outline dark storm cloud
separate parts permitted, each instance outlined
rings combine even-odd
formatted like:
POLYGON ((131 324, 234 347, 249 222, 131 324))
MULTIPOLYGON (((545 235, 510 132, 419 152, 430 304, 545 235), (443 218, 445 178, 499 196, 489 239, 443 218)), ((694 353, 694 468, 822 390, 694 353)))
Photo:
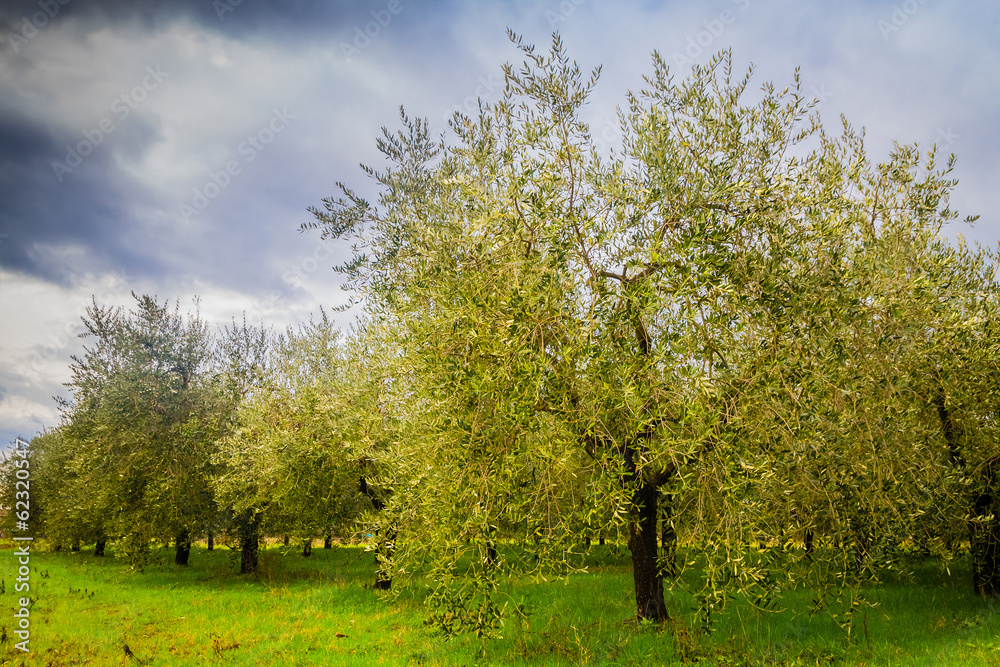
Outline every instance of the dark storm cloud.
MULTIPOLYGON (((0 234, 7 234, 0 257, 3 267, 64 285, 102 267, 156 280, 173 275, 197 276, 219 286, 274 289, 276 277, 261 275, 261 253, 279 237, 290 237, 317 194, 293 179, 295 154, 280 155, 277 143, 218 199, 194 226, 179 227, 175 211, 185 201, 150 184, 136 183, 126 167, 141 164, 161 134, 162 117, 142 110, 116 126, 89 155, 77 157, 80 141, 88 149, 85 132, 94 132, 102 109, 72 117, 54 103, 61 98, 101 102, 98 95, 70 97, 49 81, 42 90, 53 110, 45 124, 27 119, 41 107, 28 90, 53 70, 39 67, 49 49, 73 42, 85 45, 104 26, 121 35, 152 36, 184 20, 239 41, 271 44, 280 51, 293 51, 315 39, 338 55, 355 45, 354 33, 371 22, 389 22, 393 26, 369 26, 371 32, 386 30, 378 45, 395 50, 415 38, 412 23, 433 23, 434 13, 453 11, 444 2, 412 11, 410 0, 377 0, 370 2, 276 2, 245 0, 120 1, 90 2, 83 0, 21 0, 2 4, 0 12, 0 62, 19 77, 0 109, 0 234), (269 212, 262 197, 248 210, 229 205, 244 191, 272 192, 271 202, 300 202, 296 224, 274 229, 279 206, 269 212), (47 30, 60 30, 61 45, 30 41, 47 30), (137 219, 136 208, 143 209, 148 216, 137 219)), ((190 172, 200 187, 221 163, 209 162, 206 169, 190 172)), ((439 46, 449 39, 440 26, 429 33, 439 46)), ((206 119, 201 126, 225 128, 217 119, 206 119)), ((168 81, 170 86, 186 85, 176 72, 168 81)), ((355 66, 374 56, 374 49, 357 58, 355 66)), ((296 240, 277 244, 294 248, 296 240)), ((84 72, 92 81, 97 69, 84 72)))
MULTIPOLYGON (((176 0, 68 0, 64 5, 58 0, 15 0, 0 7, 0 27, 5 36, 10 30, 16 33, 24 26, 25 17, 30 22, 41 11, 35 26, 49 22, 56 22, 71 18, 84 23, 136 23, 150 31, 181 18, 187 18, 208 28, 236 37, 258 34, 295 36, 295 42, 315 38, 329 39, 331 28, 350 27, 359 21, 372 20, 371 13, 386 10, 387 0, 336 2, 321 0, 176 0)), ((401 6, 409 5, 412 0, 397 0, 401 6)))
MULTIPOLYGON (((0 114, 0 192, 5 193, 0 203, 0 234, 5 234, 1 258, 4 267, 64 285, 73 284, 80 275, 109 267, 135 274, 156 274, 162 267, 160 261, 128 244, 136 229, 128 208, 126 195, 135 197, 139 188, 120 174, 109 146, 97 145, 71 171, 60 173, 53 169, 53 163, 66 164, 68 152, 88 143, 82 133, 52 130, 11 112, 0 114)), ((106 141, 116 143, 119 154, 126 157, 140 155, 155 134, 154 128, 137 121, 106 141)))
POLYGON ((37 156, 52 152, 52 140, 45 128, 31 120, 0 111, 0 169, 5 171, 10 168, 14 168, 24 163, 26 157, 30 159, 37 156))

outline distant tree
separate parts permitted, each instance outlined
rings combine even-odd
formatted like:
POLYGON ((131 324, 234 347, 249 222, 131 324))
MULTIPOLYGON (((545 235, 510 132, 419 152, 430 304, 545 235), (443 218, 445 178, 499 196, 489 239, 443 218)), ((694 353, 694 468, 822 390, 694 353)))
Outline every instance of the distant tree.
POLYGON ((108 537, 106 525, 107 508, 99 501, 100 497, 89 490, 89 478, 75 464, 76 443, 70 438, 70 429, 64 425, 45 431, 31 439, 28 449, 28 458, 31 462, 32 504, 32 520, 41 533, 58 544, 69 547, 87 542, 95 544, 95 555, 103 555, 108 537))
POLYGON ((187 565, 191 542, 216 510, 209 480, 212 476, 211 453, 225 423, 217 388, 206 374, 210 342, 207 327, 196 314, 181 315, 177 305, 173 309, 149 296, 135 296, 134 311, 92 305, 83 319, 89 342, 82 357, 73 357, 69 387, 73 397, 65 407, 62 435, 72 450, 66 465, 80 485, 74 493, 87 495, 87 505, 106 512, 103 529, 120 544, 121 552, 137 565, 145 559, 150 539, 172 538, 176 546, 175 563, 187 565))
MULTIPOLYGON (((267 377, 257 391, 246 394, 237 408, 235 428, 222 442, 217 461, 221 468, 215 484, 221 502, 229 506, 237 517, 251 517, 259 526, 258 530, 275 530, 295 537, 305 544, 332 527, 352 523, 360 508, 362 500, 357 488, 358 466, 344 446, 342 433, 338 427, 338 413, 330 407, 332 398, 339 389, 339 375, 343 353, 339 347, 339 333, 323 312, 320 320, 288 331, 273 342, 267 377)), ((240 571, 254 571, 248 564, 240 571)))
POLYGON ((235 536, 240 554, 240 574, 249 574, 257 571, 260 544, 263 538, 261 526, 267 503, 242 503, 242 498, 257 497, 257 490, 249 477, 250 463, 247 456, 235 456, 232 446, 234 433, 240 426, 239 411, 242 405, 254 400, 258 400, 269 391, 273 369, 273 355, 274 335, 267 327, 248 324, 244 315, 242 323, 224 327, 218 339, 215 351, 216 371, 224 389, 228 418, 226 431, 214 455, 214 463, 218 466, 212 483, 227 521, 220 522, 230 527, 235 536), (236 509, 230 501, 237 498, 236 509), (239 480, 239 484, 233 487, 233 480, 239 480))

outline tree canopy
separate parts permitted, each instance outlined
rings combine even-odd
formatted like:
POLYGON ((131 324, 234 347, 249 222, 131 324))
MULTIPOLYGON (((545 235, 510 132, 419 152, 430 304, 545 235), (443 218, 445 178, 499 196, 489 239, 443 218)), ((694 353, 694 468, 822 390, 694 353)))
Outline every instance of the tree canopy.
MULTIPOLYGON (((795 73, 790 86, 750 92, 751 73, 734 78, 730 53, 720 54, 679 82, 654 52, 653 72, 620 112, 622 146, 609 155, 598 153, 581 114, 600 70, 585 78, 557 37, 544 56, 512 34, 525 59, 521 69, 506 65, 504 97, 472 117, 457 112, 450 123, 452 140, 432 138, 426 122, 400 114, 403 128, 377 140, 389 166, 365 171, 382 187, 376 205, 347 188, 312 212, 324 238, 354 238, 355 258, 340 268, 370 315, 396 332, 407 395, 405 437, 397 444, 392 515, 398 532, 397 571, 429 558, 439 621, 477 627, 496 616, 492 593, 507 564, 484 555, 495 533, 544 538, 529 569, 563 568, 590 530, 627 530, 639 617, 665 618, 662 554, 657 551, 657 518, 688 544, 697 544, 706 562, 702 595, 705 613, 735 588, 765 602, 778 575, 752 546, 785 534, 789 540, 818 533, 854 547, 859 564, 871 556, 879 530, 910 536, 936 501, 953 492, 954 430, 933 419, 935 406, 961 395, 982 407, 978 429, 993 421, 979 389, 943 385, 943 360, 968 354, 955 339, 969 340, 997 300, 991 253, 947 246, 938 233, 957 216, 948 206, 953 158, 940 166, 936 152, 898 145, 881 164, 869 161, 861 134, 844 121, 837 134, 827 130, 795 73)), ((970 443, 979 462, 996 457, 994 441, 983 436, 970 443)), ((970 507, 958 501, 950 516, 965 518, 970 507)))

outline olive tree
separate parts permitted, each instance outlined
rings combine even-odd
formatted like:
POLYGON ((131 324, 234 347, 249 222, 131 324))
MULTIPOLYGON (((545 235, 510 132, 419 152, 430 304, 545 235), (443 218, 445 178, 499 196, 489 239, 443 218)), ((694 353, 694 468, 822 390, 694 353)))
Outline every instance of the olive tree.
POLYGON ((187 564, 192 539, 216 510, 209 480, 212 474, 211 452, 224 424, 217 389, 206 373, 209 355, 209 336, 207 327, 197 314, 185 315, 150 296, 134 296, 136 301, 133 311, 93 305, 83 319, 89 341, 82 357, 74 357, 68 386, 73 397, 65 407, 60 435, 71 449, 64 467, 72 472, 72 507, 80 508, 80 503, 103 514, 103 531, 120 542, 124 554, 137 565, 145 559, 150 540, 172 538, 176 543, 176 564, 187 564))
MULTIPOLYGON (((638 617, 665 619, 663 564, 657 560, 657 518, 665 501, 673 535, 701 548, 706 562, 701 597, 706 614, 734 587, 763 600, 775 589, 766 559, 752 556, 749 546, 773 527, 778 495, 803 482, 805 468, 783 464, 787 452, 812 446, 826 462, 842 458, 841 479, 858 472, 855 453, 876 442, 904 448, 913 442, 873 420, 899 392, 870 390, 849 401, 844 394, 877 380, 891 358, 891 349, 853 348, 842 334, 882 306, 871 297, 892 281, 865 281, 868 270, 893 271, 892 245, 872 243, 871 227, 888 239, 953 218, 945 203, 952 182, 930 162, 924 180, 914 179, 912 153, 898 152, 884 165, 870 166, 859 138, 846 123, 841 135, 828 134, 795 75, 792 86, 749 92, 750 74, 734 79, 726 52, 677 82, 657 53, 645 90, 630 94, 620 115, 623 147, 609 156, 599 154, 580 115, 600 71, 585 79, 556 36, 546 56, 511 35, 526 58, 521 69, 505 66, 505 96, 471 118, 458 112, 449 124, 454 140, 432 138, 425 122, 402 115, 403 129, 377 140, 389 166, 365 171, 382 187, 375 206, 344 185, 304 227, 320 229, 325 238, 354 238, 355 257, 341 268, 372 319, 397 333, 404 419, 393 449, 393 493, 389 508, 402 545, 395 555, 397 572, 427 562, 436 620, 446 627, 489 627, 501 612, 494 597, 498 576, 512 565, 488 552, 498 526, 522 526, 545 537, 538 559, 518 566, 566 570, 575 544, 601 519, 627 530, 638 617)), ((868 512, 901 511, 899 497, 884 493, 858 500, 868 512)), ((839 531, 860 513, 828 515, 839 531)), ((899 470, 888 464, 874 474, 881 485, 899 470)), ((828 484, 823 499, 836 497, 828 484)))
POLYGON ((44 431, 36 435, 28 442, 21 440, 15 449, 7 451, 0 465, 0 484, 3 488, 4 507, 12 509, 4 518, 3 526, 4 530, 13 530, 17 524, 15 520, 22 510, 30 514, 30 522, 36 534, 43 535, 59 548, 68 547, 78 549, 83 542, 95 543, 95 555, 104 556, 107 537, 105 522, 108 508, 97 505, 95 495, 87 486, 87 479, 76 466, 75 443, 67 436, 65 424, 44 431), (17 473, 26 469, 28 473, 17 473))
POLYGON ((79 444, 72 439, 70 428, 63 424, 33 437, 28 448, 34 488, 32 495, 33 517, 47 537, 61 547, 78 548, 80 544, 89 542, 95 544, 95 555, 103 556, 108 538, 107 520, 108 508, 101 500, 101 495, 88 488, 91 480, 88 471, 79 467, 81 460, 77 455, 79 444))
MULTIPOLYGON (((240 553, 240 574, 247 574, 257 571, 259 547, 262 540, 261 527, 264 507, 254 504, 243 505, 237 511, 229 504, 228 489, 219 480, 239 478, 249 469, 247 457, 233 457, 230 438, 239 425, 239 409, 244 403, 255 400, 268 391, 272 372, 274 335, 271 330, 262 325, 258 326, 248 324, 245 315, 239 326, 235 320, 220 331, 215 350, 215 372, 220 381, 226 403, 227 422, 225 431, 213 454, 213 460, 217 467, 213 483, 222 520, 218 522, 233 534, 240 553)), ((255 489, 248 489, 251 480, 244 479, 240 490, 251 496, 255 495, 255 489)))
POLYGON ((289 330, 272 342, 260 385, 243 396, 236 410, 233 429, 221 442, 216 460, 221 469, 214 482, 221 503, 231 508, 236 519, 242 552, 241 573, 256 570, 256 543, 262 531, 270 529, 293 535, 309 546, 314 538, 336 526, 350 525, 363 503, 358 486, 359 465, 344 444, 343 431, 338 425, 339 412, 330 405, 339 390, 343 354, 339 333, 324 312, 320 321, 289 330))

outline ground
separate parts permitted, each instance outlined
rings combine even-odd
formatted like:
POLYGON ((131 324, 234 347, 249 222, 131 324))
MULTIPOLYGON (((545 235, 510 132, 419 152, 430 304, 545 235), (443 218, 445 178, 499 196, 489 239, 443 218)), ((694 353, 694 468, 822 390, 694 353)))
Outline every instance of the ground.
POLYGON ((50 553, 35 543, 30 562, 30 654, 17 649, 15 612, 24 593, 15 591, 17 563, 9 540, 0 559, 4 611, 0 619, 0 659, 3 665, 384 665, 569 665, 696 664, 703 665, 1000 665, 1000 603, 973 596, 967 567, 952 563, 950 573, 932 564, 917 564, 912 579, 890 581, 864 591, 878 606, 859 613, 850 635, 826 612, 809 618, 807 611, 813 592, 805 589, 784 593, 778 614, 755 611, 734 600, 707 636, 698 630, 690 614, 694 601, 683 592, 668 593, 668 606, 676 620, 660 626, 635 623, 628 553, 616 546, 596 547, 588 558, 589 571, 563 579, 514 581, 504 595, 509 610, 501 638, 483 640, 469 634, 447 639, 424 624, 423 582, 415 578, 397 598, 386 599, 364 586, 372 580, 373 555, 356 546, 315 547, 311 558, 301 558, 299 546, 287 552, 279 545, 263 550, 260 574, 250 578, 237 575, 233 554, 223 547, 210 552, 196 545, 188 568, 173 566, 171 550, 157 551, 158 562, 135 574, 111 556, 97 559, 90 548, 77 553, 50 553), (528 616, 512 611, 519 605, 528 616))

